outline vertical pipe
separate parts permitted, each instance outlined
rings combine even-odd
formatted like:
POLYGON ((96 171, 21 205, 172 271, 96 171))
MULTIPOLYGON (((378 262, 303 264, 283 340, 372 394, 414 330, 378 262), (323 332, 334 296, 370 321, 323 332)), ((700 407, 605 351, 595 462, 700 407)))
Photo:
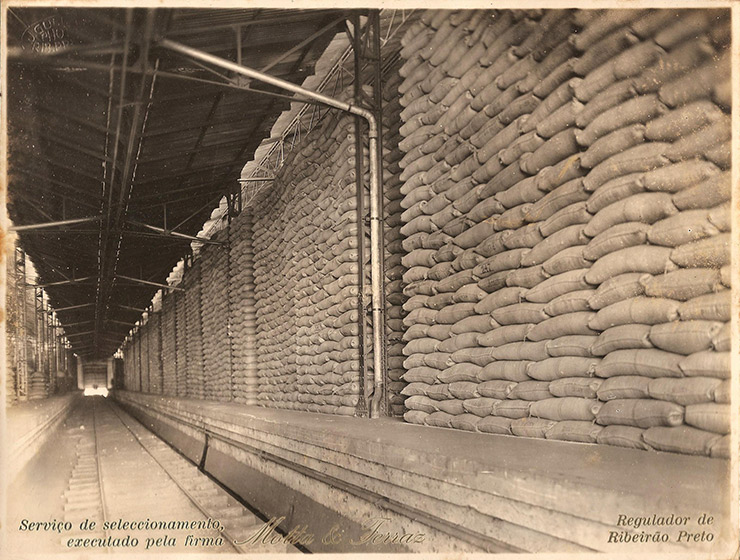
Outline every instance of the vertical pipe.
POLYGON ((383 283, 384 272, 383 249, 383 196, 380 177, 380 167, 378 143, 379 131, 379 122, 370 114, 369 120, 370 183, 371 191, 370 197, 371 253, 371 290, 372 296, 373 336, 374 393, 371 401, 370 412, 370 418, 380 417, 382 413, 382 397, 384 392, 385 374, 385 307, 383 283))
MULTIPOLYGON (((354 115, 355 133, 355 156, 356 160, 355 171, 357 210, 357 234, 358 286, 359 290, 358 303, 358 317, 360 352, 360 386, 362 393, 357 412, 363 416, 368 412, 367 397, 371 396, 368 384, 368 333, 372 329, 368 329, 366 298, 366 253, 365 249, 366 229, 366 221, 364 171, 363 142, 361 137, 362 119, 359 115, 354 115)), ((360 23, 359 16, 356 12, 352 18, 353 32, 354 76, 354 102, 358 105, 361 101, 361 87, 360 83, 361 61, 360 52, 362 47, 359 33, 360 23)))
POLYGON ((384 238, 384 205, 382 157, 382 87, 380 37, 380 19, 378 10, 372 10, 368 16, 366 35, 371 34, 374 75, 373 93, 375 110, 375 127, 374 142, 375 146, 370 146, 370 161, 375 164, 375 175, 371 179, 371 196, 376 202, 376 223, 377 231, 371 236, 376 246, 372 261, 376 267, 373 276, 377 293, 373 294, 374 309, 373 323, 374 325, 375 367, 374 388, 373 398, 371 404, 372 417, 380 417, 387 414, 385 385, 387 364, 386 357, 386 319, 384 253, 385 249, 384 238))

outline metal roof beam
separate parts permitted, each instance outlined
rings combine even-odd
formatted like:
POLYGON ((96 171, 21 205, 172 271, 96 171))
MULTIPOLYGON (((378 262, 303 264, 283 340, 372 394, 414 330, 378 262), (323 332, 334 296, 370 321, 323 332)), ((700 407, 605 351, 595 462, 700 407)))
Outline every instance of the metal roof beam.
POLYGON ((8 229, 11 231, 18 232, 51 228, 60 227, 83 223, 87 223, 100 220, 101 216, 93 216, 82 218, 72 219, 56 221, 40 223, 24 225, 13 226, 8 229))
MULTIPOLYGON (((15 62, 36 64, 67 71, 70 68, 85 70, 110 72, 111 68, 109 64, 76 59, 66 59, 50 57, 36 58, 20 57, 13 60, 15 62)), ((126 72, 139 73, 144 72, 138 63, 135 65, 129 66, 125 68, 126 72)), ((120 69, 114 67, 114 72, 120 72, 120 69)), ((107 91, 104 97, 108 98, 107 91)))
MULTIPOLYGON (((189 76, 185 74, 179 74, 163 71, 157 71, 153 72, 158 77, 162 77, 202 83, 227 89, 263 95, 287 100, 288 102, 317 103, 311 100, 298 98, 288 95, 236 84, 232 82, 222 82, 189 76)), ((177 94, 177 98, 188 97, 193 96, 192 92, 187 94, 177 94)), ((168 100, 166 98, 163 100, 157 100, 158 104, 168 100)))
MULTIPOLYGON (((14 169, 12 173, 18 173, 30 176, 41 180, 70 190, 83 196, 87 199, 98 201, 102 201, 102 198, 97 194, 86 189, 72 185, 66 182, 23 168, 14 169)), ((78 203, 98 209, 100 208, 97 206, 93 206, 78 199, 74 199, 68 195, 60 195, 71 199, 78 203)), ((32 183, 31 186, 45 190, 51 190, 38 183, 32 183)), ((96 179, 96 183, 98 183, 103 179, 96 179)))
MULTIPOLYGON (((164 235, 161 233, 149 232, 145 232, 129 230, 124 230, 123 232, 124 236, 129 236, 143 237, 153 239, 161 239, 159 240, 167 239, 171 242, 184 242, 191 243, 193 240, 176 236, 168 235, 164 235)), ((197 240, 200 242, 203 240, 197 240)))
POLYGON ((114 306, 125 310, 132 311, 140 313, 143 313, 147 311, 146 309, 129 306, 120 304, 113 304, 114 306))
POLYGON ((158 233, 165 237, 175 237, 181 239, 198 242, 206 244, 223 245, 222 242, 217 241, 206 238, 188 235, 175 231, 166 229, 129 219, 126 223, 148 229, 158 233))
POLYGON ((12 47, 8 48, 7 55, 8 59, 23 61, 33 61, 41 59, 58 57, 69 54, 83 54, 90 55, 113 54, 119 53, 123 51, 124 45, 123 41, 105 41, 98 43, 91 43, 80 45, 71 45, 59 48, 55 50, 41 51, 29 51, 19 47, 12 47))
POLYGON ((129 327, 132 327, 136 325, 136 322, 128 322, 112 319, 106 319, 107 324, 108 323, 112 323, 129 327))
POLYGON ((97 153, 82 146, 78 143, 71 142, 63 139, 58 136, 51 135, 47 133, 42 132, 38 135, 45 140, 53 144, 56 144, 62 147, 87 156, 95 158, 97 160, 104 161, 110 163, 112 162, 112 158, 101 153, 97 153))
POLYGON ((220 193, 222 197, 226 195, 223 185, 225 178, 218 177, 216 179, 179 188, 163 189, 158 192, 140 196, 137 203, 145 202, 148 204, 144 207, 161 206, 166 203, 169 206, 173 201, 166 198, 167 196, 197 191, 206 188, 210 189, 203 193, 195 193, 198 194, 210 194, 213 196, 220 193), (156 202, 149 202, 152 200, 156 200, 156 202))
MULTIPOLYGON (((224 164, 220 163, 196 168, 183 173, 179 173, 172 175, 168 175, 165 180, 179 183, 182 177, 191 177, 200 173, 205 173, 217 169, 224 170, 224 164)), ((143 187, 147 185, 161 185, 163 181, 162 177, 149 180, 137 182, 137 187, 143 187)), ((215 182, 222 181, 227 177, 226 172, 223 172, 215 177, 209 177, 215 182)), ((239 165, 244 165, 243 163, 239 163, 239 165)))
POLYGON ((111 27, 115 31, 123 31, 127 28, 125 25, 106 16, 110 13, 112 15, 116 10, 106 10, 92 9, 87 12, 86 16, 101 22, 111 27))
POLYGON ((99 230, 86 229, 84 230, 60 229, 58 230, 31 230, 22 233, 25 235, 45 235, 49 236, 72 235, 99 235, 99 230))
MULTIPOLYGON (((147 210, 153 208, 161 207, 165 201, 168 205, 175 205, 181 202, 192 201, 195 199, 201 198, 205 196, 212 196, 213 192, 213 186, 216 185, 221 188, 220 183, 209 183, 204 185, 200 185, 197 189, 202 189, 205 187, 212 187, 208 190, 194 193, 188 196, 184 196, 173 199, 165 199, 157 202, 139 206, 136 206, 137 210, 147 210)), ((226 193, 218 193, 218 197, 215 202, 218 202, 226 193)), ((170 194, 169 192, 164 194, 170 194)))
MULTIPOLYGON (((17 189, 13 191, 12 195, 7 202, 11 205, 17 208, 18 202, 23 202, 27 204, 29 208, 30 208, 51 222, 56 220, 56 218, 52 216, 39 206, 39 200, 31 196, 20 189, 17 189)), ((19 214, 16 210, 15 214, 19 214)))
MULTIPOLYGON (((244 137, 237 139, 228 140, 211 144, 205 145, 201 143, 196 145, 193 149, 188 150, 192 160, 198 155, 210 149, 222 149, 226 146, 233 145, 240 147, 243 146, 244 142, 251 140, 247 131, 244 131, 244 137)), ((176 153, 171 153, 154 157, 139 160, 139 164, 146 164, 174 159, 185 156, 181 150, 176 153)))
POLYGON ((73 165, 69 165, 47 155, 43 155, 43 161, 56 168, 62 169, 98 183, 102 183, 102 172, 100 177, 91 175, 77 169, 73 165))
POLYGON ((55 109, 41 103, 34 103, 33 106, 34 110, 38 110, 43 112, 55 119, 63 125, 72 122, 79 126, 105 134, 107 133, 107 128, 103 126, 95 124, 94 122, 81 116, 77 116, 69 111, 66 112, 62 115, 55 109))
POLYGON ((64 307, 56 308, 53 310, 56 312, 72 310, 90 307, 94 306, 93 305, 92 303, 84 303, 86 304, 73 305, 64 307))
POLYGON ((299 43, 260 69, 261 72, 266 72, 293 54, 306 46, 308 46, 325 33, 330 30, 336 27, 338 24, 346 19, 346 15, 343 14, 342 16, 333 20, 299 43))
POLYGON ((177 225, 172 228, 172 230, 177 230, 186 223, 205 210, 210 206, 217 203, 221 199, 223 195, 219 194, 217 198, 209 200, 208 202, 200 207, 195 211, 190 214, 184 219, 180 221, 177 225))
MULTIPOLYGON (((108 100, 108 93, 107 91, 73 77, 72 73, 64 71, 57 74, 58 78, 76 85, 86 93, 93 93, 99 97, 108 100)), ((110 67, 105 65, 100 65, 105 67, 107 72, 110 67)))
POLYGON ((29 284, 29 286, 39 288, 46 288, 54 286, 67 285, 82 284, 89 283, 90 279, 91 280, 96 278, 93 276, 85 277, 54 282, 43 284, 29 284))
POLYGON ((95 321, 92 319, 89 320, 79 321, 71 323, 65 323, 62 325, 64 329, 65 328, 82 325, 92 323, 95 321))
POLYGON ((234 123, 233 119, 227 119, 223 120, 218 120, 211 122, 205 121, 201 121, 194 123, 184 123, 178 122, 171 126, 152 129, 144 134, 144 138, 148 138, 178 133, 199 129, 205 126, 210 126, 215 127, 225 125, 233 125, 234 123))
POLYGON ((65 335, 68 339, 69 338, 80 336, 87 335, 94 333, 96 331, 91 330, 87 331, 76 333, 67 334, 65 331, 65 335))
POLYGON ((125 338, 125 333, 121 332, 117 333, 114 331, 107 331, 114 335, 118 333, 118 336, 107 336, 102 334, 98 336, 100 337, 102 343, 107 344, 112 344, 119 345, 123 342, 123 338, 125 338))

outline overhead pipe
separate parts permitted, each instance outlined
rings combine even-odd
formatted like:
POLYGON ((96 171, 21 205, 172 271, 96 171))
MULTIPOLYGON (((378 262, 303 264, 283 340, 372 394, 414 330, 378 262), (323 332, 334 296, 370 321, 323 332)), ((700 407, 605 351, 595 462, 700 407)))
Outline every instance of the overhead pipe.
POLYGON ((381 167, 379 146, 380 124, 371 111, 333 98, 261 72, 168 39, 163 39, 158 42, 159 46, 187 56, 289 91, 351 114, 360 116, 367 121, 369 132, 370 217, 371 255, 371 284, 373 327, 373 356, 374 392, 370 408, 370 418, 381 417, 381 402, 385 381, 385 317, 383 280, 384 274, 383 249, 383 195, 381 185, 381 167))

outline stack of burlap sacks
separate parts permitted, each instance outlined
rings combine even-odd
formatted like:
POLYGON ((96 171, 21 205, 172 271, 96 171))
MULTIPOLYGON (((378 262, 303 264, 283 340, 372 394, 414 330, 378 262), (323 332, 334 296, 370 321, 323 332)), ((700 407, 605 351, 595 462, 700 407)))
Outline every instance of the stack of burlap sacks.
POLYGON ((260 373, 258 381, 258 404, 281 408, 291 408, 295 407, 296 375, 296 357, 295 336, 297 329, 293 309, 295 304, 292 291, 296 282, 288 275, 291 262, 290 247, 286 244, 282 245, 276 240, 283 230, 289 235, 289 216, 281 216, 291 197, 283 185, 274 185, 272 203, 275 213, 268 213, 275 221, 272 228, 255 213, 254 220, 255 225, 253 243, 255 251, 255 291, 257 302, 257 324, 258 368, 260 373))
MULTIPOLYGON (((201 325, 204 371, 204 397, 210 400, 229 401, 232 397, 231 384, 231 342, 229 300, 229 251, 226 245, 207 244, 202 248, 199 256, 201 275, 200 281, 201 295, 201 325)), ((220 230, 212 236, 212 240, 227 243, 228 230, 220 230)))
POLYGON ((176 395, 181 397, 188 396, 187 389, 187 348, 188 344, 187 333, 187 326, 186 322, 187 316, 185 305, 186 298, 185 294, 179 291, 175 291, 169 298, 174 299, 175 315, 175 346, 176 376, 176 395))
POLYGON ((355 141, 354 118, 344 115, 331 113, 294 148, 277 174, 274 186, 258 196, 250 210, 254 220, 255 286, 257 306, 257 330, 259 374, 258 403, 267 406, 345 415, 355 414, 361 392, 359 322, 359 277, 357 223, 355 184, 355 141))
POLYGON ((256 312, 254 265, 254 251, 252 245, 252 217, 247 211, 233 219, 229 229, 230 271, 229 297, 232 346, 233 388, 233 400, 245 404, 256 404, 257 398, 256 312))
POLYGON ((124 349, 124 367, 130 367, 130 374, 127 378, 127 389, 145 392, 162 393, 162 370, 161 343, 159 337, 159 314, 150 314, 145 324, 135 330, 129 342, 124 349), (128 353, 130 356, 127 363, 126 357, 128 353))
POLYGON ((133 390, 139 391, 143 391, 143 385, 141 375, 141 344, 139 332, 137 330, 132 337, 131 344, 133 359, 134 370, 133 371, 133 390))
POLYGON ((161 311, 157 311, 150 314, 149 319, 144 328, 147 338, 147 355, 149 363, 148 373, 150 392, 155 393, 162 393, 162 365, 160 324, 161 320, 161 311))
POLYGON ((162 390, 163 394, 173 396, 177 395, 177 370, 176 347, 176 305, 174 293, 170 294, 163 294, 162 301, 161 326, 161 356, 163 383, 162 390))
POLYGON ((147 325, 146 323, 138 330, 138 344, 140 356, 140 367, 141 389, 144 392, 151 392, 150 369, 151 362, 149 356, 149 350, 150 346, 147 325))
POLYGON ((192 264, 183 275, 182 287, 185 291, 186 343, 186 363, 187 367, 186 380, 186 393, 189 398, 204 398, 204 366, 201 309, 201 264, 200 259, 195 259, 192 264))
POLYGON ((134 380, 133 347, 132 349, 131 339, 127 339, 122 347, 123 359, 124 383, 124 388, 127 390, 135 390, 134 380))
POLYGON ((127 339, 122 347, 124 363, 124 389, 131 391, 140 391, 139 376, 139 365, 137 359, 138 351, 136 347, 136 333, 132 333, 132 335, 127 339))
POLYGON ((492 433, 587 442, 713 456, 729 455, 730 299, 730 31, 728 11, 686 10, 482 11, 429 11, 403 36, 401 96, 403 227, 405 316, 406 421, 492 433))
POLYGON ((383 85, 382 120, 384 211, 385 223, 384 236, 385 258, 386 338, 387 383, 386 388, 389 411, 392 416, 402 416, 406 409, 403 404, 405 399, 401 392, 407 384, 403 379, 404 370, 403 339, 405 328, 403 321, 405 314, 403 305, 408 298, 403 294, 403 276, 406 271, 403 261, 405 253, 402 244, 401 228, 403 224, 401 216, 404 211, 400 162, 404 155, 398 146, 402 138, 399 130, 401 125, 400 113, 403 108, 400 103, 398 88, 402 80, 398 72, 403 61, 399 59, 386 72, 383 85))
MULTIPOLYGON (((156 393, 173 396, 188 396, 186 355, 187 349, 185 295, 176 291, 162 296, 161 309, 149 314, 146 323, 137 329, 122 347, 124 366, 124 387, 128 390, 156 393)), ((202 394, 203 373, 194 385, 201 387, 200 394, 202 394)))

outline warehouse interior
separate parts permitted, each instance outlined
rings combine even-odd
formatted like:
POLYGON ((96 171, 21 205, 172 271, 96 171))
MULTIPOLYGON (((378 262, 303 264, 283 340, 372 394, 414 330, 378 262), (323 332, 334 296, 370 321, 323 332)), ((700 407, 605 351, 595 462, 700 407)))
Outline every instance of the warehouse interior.
MULTIPOLYGON (((190 515, 229 521, 194 541, 141 538, 138 548, 202 552, 721 552, 735 542, 730 503, 732 266, 731 14, 729 9, 264 9, 32 7, 5 5, 7 81, 2 85, 6 119, 5 383, 10 520, 30 517, 12 496, 58 488, 62 501, 38 506, 40 519, 121 518, 190 515), (156 483, 160 498, 140 503, 130 489, 156 483), (665 522, 624 522, 656 514, 665 522)), ((108 545, 127 547, 116 530, 88 532, 108 545)), ((59 551, 70 539, 50 535, 45 551, 59 551)), ((34 534, 15 530, 11 543, 27 547, 34 534)))

